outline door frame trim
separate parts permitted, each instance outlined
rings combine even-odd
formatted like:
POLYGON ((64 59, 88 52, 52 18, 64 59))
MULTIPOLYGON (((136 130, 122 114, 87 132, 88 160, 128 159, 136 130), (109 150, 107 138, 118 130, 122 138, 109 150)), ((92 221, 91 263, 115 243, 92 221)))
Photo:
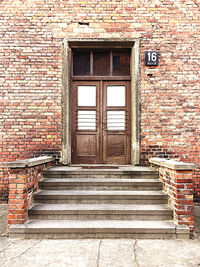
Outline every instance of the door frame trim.
POLYGON ((113 39, 103 38, 99 39, 91 38, 79 39, 81 38, 70 39, 64 38, 62 45, 62 98, 61 102, 62 108, 62 147, 61 160, 62 164, 67 165, 71 165, 71 122, 70 118, 71 102, 70 90, 71 86, 71 48, 92 47, 96 48, 100 47, 121 48, 131 48, 131 60, 130 64, 131 74, 131 120, 132 118, 131 127, 131 165, 139 165, 140 161, 140 122, 139 99, 139 38, 127 39, 113 39))

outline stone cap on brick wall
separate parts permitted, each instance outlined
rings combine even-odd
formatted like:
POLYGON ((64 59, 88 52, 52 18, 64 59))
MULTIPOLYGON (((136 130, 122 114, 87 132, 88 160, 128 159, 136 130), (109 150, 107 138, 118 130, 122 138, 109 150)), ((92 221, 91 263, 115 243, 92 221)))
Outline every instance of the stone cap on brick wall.
POLYGON ((177 162, 179 161, 172 160, 161 158, 151 158, 150 157, 149 162, 155 165, 160 165, 158 166, 169 168, 175 170, 193 170, 197 168, 198 167, 194 164, 182 162, 177 162))
POLYGON ((15 168, 21 168, 32 167, 38 165, 47 163, 52 161, 55 159, 51 156, 40 156, 42 157, 38 157, 24 160, 20 160, 9 162, 0 162, 0 167, 15 168))

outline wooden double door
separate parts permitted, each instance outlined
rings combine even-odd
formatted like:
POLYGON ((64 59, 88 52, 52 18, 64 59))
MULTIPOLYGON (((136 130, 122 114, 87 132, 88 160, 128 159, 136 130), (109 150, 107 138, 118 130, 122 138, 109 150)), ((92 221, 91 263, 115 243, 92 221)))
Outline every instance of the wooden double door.
POLYGON ((130 106, 131 99, 130 92, 130 81, 73 81, 72 92, 72 164, 130 164, 130 131, 131 127, 130 106))

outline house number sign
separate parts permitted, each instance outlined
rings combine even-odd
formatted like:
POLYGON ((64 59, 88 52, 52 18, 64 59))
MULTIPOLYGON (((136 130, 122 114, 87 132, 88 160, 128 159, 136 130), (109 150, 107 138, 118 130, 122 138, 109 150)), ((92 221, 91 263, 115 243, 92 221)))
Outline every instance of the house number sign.
POLYGON ((158 52, 152 51, 146 51, 145 54, 145 65, 148 66, 158 66, 159 55, 158 52))

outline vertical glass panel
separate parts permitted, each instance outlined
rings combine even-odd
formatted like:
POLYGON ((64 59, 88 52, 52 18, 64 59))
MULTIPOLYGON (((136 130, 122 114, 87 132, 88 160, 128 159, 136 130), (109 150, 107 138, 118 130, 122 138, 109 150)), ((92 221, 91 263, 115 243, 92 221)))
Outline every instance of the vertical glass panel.
POLYGON ((125 106, 125 86, 107 86, 107 106, 125 106))
POLYGON ((74 52, 73 55, 73 75, 90 75, 90 52, 74 52))
POLYGON ((96 111, 92 111, 90 110, 86 111, 80 110, 78 112, 78 130, 96 130, 96 111))
POLYGON ((108 52, 94 52, 93 61, 93 74, 95 75, 106 76, 110 75, 110 53, 108 52))
POLYGON ((130 74, 130 50, 126 49, 122 50, 124 51, 117 50, 113 51, 113 75, 116 76, 129 76, 130 74))
POLYGON ((96 106, 96 86, 78 86, 78 106, 96 106))
POLYGON ((107 111, 107 130, 125 130, 125 111, 107 111))

